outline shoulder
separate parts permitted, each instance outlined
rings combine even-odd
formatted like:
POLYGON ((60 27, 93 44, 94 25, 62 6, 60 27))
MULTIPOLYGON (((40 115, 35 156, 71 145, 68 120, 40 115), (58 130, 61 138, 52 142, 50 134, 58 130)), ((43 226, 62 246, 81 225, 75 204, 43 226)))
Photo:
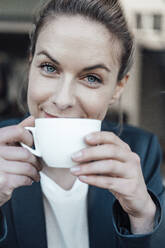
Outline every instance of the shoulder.
POLYGON ((108 122, 109 121, 103 121, 102 126, 102 130, 107 131, 113 132, 121 138, 124 142, 128 143, 133 151, 141 150, 145 150, 150 146, 159 146, 159 143, 157 137, 152 133, 148 131, 144 130, 140 128, 129 125, 123 125, 121 130, 120 132, 120 128, 117 124, 108 122))
MULTIPOLYGON (((150 175, 149 177, 149 172, 154 172, 154 174, 158 173, 160 164, 161 164, 162 158, 162 153, 159 142, 158 141, 157 136, 152 133, 136 127, 128 125, 123 125, 121 133, 120 134, 120 129, 116 124, 112 123, 106 121, 102 123, 102 130, 107 131, 113 132, 119 136, 122 140, 128 144, 132 151, 139 155, 144 176, 146 181, 148 182, 149 181, 148 177, 149 178, 153 177, 150 175)), ((160 178, 160 174, 158 177, 160 178)))
POLYGON ((124 124, 120 129, 120 126, 118 124, 107 121, 103 121, 102 124, 102 130, 104 131, 108 131, 113 132, 119 136, 123 139, 125 139, 129 137, 134 137, 132 138, 139 137, 148 138, 154 135, 150 132, 137 127, 126 124, 124 124))

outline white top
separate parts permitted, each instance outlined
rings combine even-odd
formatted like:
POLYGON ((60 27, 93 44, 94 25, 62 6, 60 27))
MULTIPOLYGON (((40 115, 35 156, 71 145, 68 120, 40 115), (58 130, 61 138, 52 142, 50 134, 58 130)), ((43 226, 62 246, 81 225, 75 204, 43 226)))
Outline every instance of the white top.
POLYGON ((81 182, 77 179, 74 184, 71 190, 65 190, 58 186, 54 181, 44 174, 45 173, 40 172, 41 178, 41 186, 43 194, 44 206, 45 211, 46 223, 47 238, 48 248, 52 248, 56 247, 61 248, 89 248, 88 233, 87 206, 87 199, 88 185, 81 182))

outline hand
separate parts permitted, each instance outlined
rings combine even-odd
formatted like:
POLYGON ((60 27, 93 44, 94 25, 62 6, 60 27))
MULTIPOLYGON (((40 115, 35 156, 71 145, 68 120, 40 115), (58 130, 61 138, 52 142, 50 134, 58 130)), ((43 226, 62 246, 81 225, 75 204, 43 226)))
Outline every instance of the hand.
POLYGON ((114 134, 109 132, 97 132, 90 135, 85 138, 86 143, 90 146, 73 155, 72 159, 76 162, 80 163, 79 166, 72 167, 71 171, 74 175, 78 176, 81 181, 95 186, 107 189, 114 194, 117 199, 124 210, 129 216, 134 231, 137 231, 136 223, 141 223, 137 225, 142 227, 142 222, 146 221, 150 222, 150 226, 153 225, 156 208, 147 190, 144 180, 141 168, 140 159, 137 154, 132 152, 129 146, 118 137, 114 134))
POLYGON ((36 158, 26 149, 22 147, 20 147, 19 143, 22 142, 32 147, 33 141, 32 135, 23 127, 28 126, 34 126, 34 117, 29 117, 22 122, 18 125, 6 127, 0 129, 0 207, 11 198, 13 190, 18 187, 25 185, 31 185, 33 181, 39 181, 40 176, 39 175, 39 171, 41 170, 41 166, 38 162, 36 158))

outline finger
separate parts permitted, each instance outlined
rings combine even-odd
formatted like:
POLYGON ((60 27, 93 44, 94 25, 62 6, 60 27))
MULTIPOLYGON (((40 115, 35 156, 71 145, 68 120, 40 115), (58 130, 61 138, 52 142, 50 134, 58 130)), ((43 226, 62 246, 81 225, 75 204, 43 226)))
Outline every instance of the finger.
POLYGON ((12 193, 13 190, 18 187, 27 185, 31 185, 33 182, 33 181, 30 177, 11 174, 0 173, 0 183, 1 193, 9 196, 10 197, 12 193))
POLYGON ((35 125, 35 118, 33 116, 29 116, 29 117, 25 119, 21 122, 20 121, 19 126, 25 127, 30 126, 31 126, 31 127, 35 125))
POLYGON ((9 145, 7 144, 12 144, 17 142, 21 142, 28 145, 28 146, 32 146, 33 144, 33 138, 29 131, 25 129, 25 128, 20 125, 15 125, 13 126, 5 127, 0 129, 0 145, 4 144, 9 145))
POLYGON ((121 177, 128 178, 129 171, 128 173, 126 169, 126 164, 120 162, 115 160, 100 160, 102 161, 97 161, 85 164, 79 165, 80 166, 75 166, 70 169, 72 173, 73 174, 77 176, 84 175, 98 175, 96 174, 103 175, 107 175, 115 177, 121 177))
POLYGON ((108 177, 104 176, 93 175, 90 175, 86 176, 78 176, 79 180, 90 185, 101 188, 109 190, 112 194, 114 194, 117 199, 121 198, 121 196, 125 198, 125 200, 130 201, 130 200, 135 198, 135 193, 137 189, 136 183, 134 183, 134 180, 128 180, 121 178, 108 177))
POLYGON ((119 146, 125 150, 125 149, 129 151, 131 151, 131 150, 128 144, 123 141, 116 135, 112 132, 109 132, 104 131, 100 132, 96 132, 89 135, 85 137, 85 141, 90 145, 107 144, 113 144, 117 146, 119 146))
POLYGON ((22 186, 28 186, 32 185, 33 181, 31 178, 23 175, 19 175, 9 174, 7 175, 7 179, 9 187, 11 190, 12 192, 12 190, 22 186))
POLYGON ((127 152, 119 147, 115 145, 109 144, 103 144, 105 145, 100 145, 86 148, 72 155, 72 159, 77 162, 86 162, 98 160, 102 160, 109 159, 118 160, 122 162, 126 162, 128 160, 131 153, 127 151, 127 152))
POLYGON ((22 175, 30 177, 33 181, 37 181, 37 183, 40 179, 40 176, 37 170, 31 164, 23 162, 11 161, 13 162, 7 161, 5 161, 5 165, 3 161, 0 161, 0 167, 1 173, 11 174, 22 175))
POLYGON ((102 188, 110 190, 113 190, 114 192, 115 188, 116 180, 117 180, 116 178, 103 176, 95 175, 89 175, 87 176, 80 176, 78 177, 80 181, 81 181, 90 185, 91 185, 102 188))
POLYGON ((40 171, 42 169, 42 165, 35 156, 31 154, 28 150, 22 147, 6 146, 1 146, 0 149, 0 156, 4 159, 10 161, 14 161, 27 162, 33 165, 36 169, 40 171))

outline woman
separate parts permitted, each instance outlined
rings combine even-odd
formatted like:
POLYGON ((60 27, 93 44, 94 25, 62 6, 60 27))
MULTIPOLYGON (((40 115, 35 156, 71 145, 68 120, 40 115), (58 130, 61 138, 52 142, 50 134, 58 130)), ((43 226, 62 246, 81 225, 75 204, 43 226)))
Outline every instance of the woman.
POLYGON ((102 131, 84 138, 89 147, 72 155, 72 159, 80 164, 72 169, 64 169, 50 168, 37 159, 24 148, 19 146, 20 141, 32 147, 33 142, 32 135, 23 127, 34 126, 34 118, 56 118, 64 117, 104 119, 108 107, 120 98, 128 79, 128 73, 132 63, 133 49, 133 40, 129 32, 118 1, 112 0, 107 1, 95 0, 52 0, 45 4, 38 17, 31 37, 29 77, 27 94, 29 111, 31 116, 17 125, 2 128, 0 132, 0 171, 1 236, 0 247, 77 247, 81 248, 114 247, 156 247, 159 240, 159 247, 163 247, 163 240, 162 209, 159 201, 162 196, 163 189, 159 171, 160 157, 160 149, 156 139, 153 135, 131 127, 124 128, 121 138, 114 134, 113 127, 107 123, 103 123, 102 131), (18 187, 27 185, 31 187, 18 187), (82 197, 78 197, 81 191, 82 197))

